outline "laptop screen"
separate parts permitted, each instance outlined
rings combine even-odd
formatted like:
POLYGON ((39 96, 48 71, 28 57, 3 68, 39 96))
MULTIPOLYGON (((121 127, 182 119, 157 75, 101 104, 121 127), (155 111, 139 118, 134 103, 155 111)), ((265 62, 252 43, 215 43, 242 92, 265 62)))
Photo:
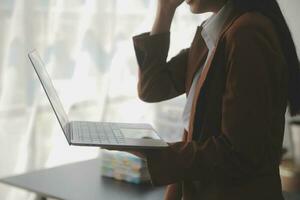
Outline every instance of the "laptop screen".
POLYGON ((68 141, 69 143, 70 141, 70 131, 68 131, 68 121, 69 123, 68 117, 63 107, 54 87, 50 78, 50 77, 47 72, 44 64, 39 55, 37 51, 34 50, 28 54, 30 60, 36 72, 45 92, 59 122, 68 141))

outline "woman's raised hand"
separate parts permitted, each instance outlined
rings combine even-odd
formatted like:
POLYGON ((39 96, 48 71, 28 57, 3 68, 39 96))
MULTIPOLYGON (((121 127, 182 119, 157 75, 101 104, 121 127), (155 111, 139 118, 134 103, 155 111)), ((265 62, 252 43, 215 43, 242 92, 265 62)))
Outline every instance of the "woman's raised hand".
POLYGON ((170 29, 173 18, 174 15, 177 7, 181 5, 184 1, 185 0, 158 0, 158 4, 157 9, 155 21, 153 25, 152 30, 150 34, 152 35, 160 33, 169 31, 170 29))
POLYGON ((158 3, 161 8, 168 9, 175 9, 185 1, 183 0, 158 0, 158 3))

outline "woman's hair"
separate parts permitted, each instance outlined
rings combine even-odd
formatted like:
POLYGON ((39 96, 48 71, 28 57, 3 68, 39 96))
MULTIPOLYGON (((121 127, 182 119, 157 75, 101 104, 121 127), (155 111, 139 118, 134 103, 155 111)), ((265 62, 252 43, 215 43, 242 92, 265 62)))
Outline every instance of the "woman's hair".
POLYGON ((284 17, 278 4, 276 0, 231 0, 236 8, 237 8, 243 12, 252 11, 256 11, 267 17, 271 20, 274 25, 279 37, 281 45, 288 67, 289 82, 288 85, 288 97, 290 114, 292 115, 300 114, 300 71, 299 67, 300 67, 294 42, 291 33, 284 17))

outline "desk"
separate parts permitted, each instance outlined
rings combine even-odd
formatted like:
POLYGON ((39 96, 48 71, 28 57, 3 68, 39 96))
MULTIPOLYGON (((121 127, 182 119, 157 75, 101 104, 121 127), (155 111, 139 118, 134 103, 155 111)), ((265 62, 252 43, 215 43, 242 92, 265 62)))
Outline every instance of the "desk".
MULTIPOLYGON (((101 177, 100 164, 99 158, 86 161, 65 165, 48 169, 41 170, 1 179, 0 182, 28 190, 36 193, 42 197, 50 197, 59 199, 76 200, 163 200, 164 188, 155 188, 149 185, 136 185, 118 181, 108 178, 101 177)), ((294 193, 284 193, 285 199, 288 200, 300 200, 300 194, 294 193)))
POLYGON ((43 197, 50 197, 59 199, 78 200, 134 200, 158 200, 163 199, 164 188, 156 188, 149 185, 137 185, 114 180, 109 178, 102 177, 100 170, 100 163, 99 159, 95 159, 86 161, 65 165, 48 169, 41 170, 1 179, 0 182, 28 190, 34 192, 43 197))

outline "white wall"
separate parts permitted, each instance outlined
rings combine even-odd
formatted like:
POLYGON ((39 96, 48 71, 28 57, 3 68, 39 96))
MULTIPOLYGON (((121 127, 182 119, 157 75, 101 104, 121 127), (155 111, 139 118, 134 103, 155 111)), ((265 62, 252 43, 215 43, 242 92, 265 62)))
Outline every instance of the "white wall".
POLYGON ((300 0, 278 0, 278 1, 280 4, 284 15, 285 15, 287 22, 288 23, 294 39, 294 41, 296 45, 298 53, 299 58, 300 56, 300 0))

